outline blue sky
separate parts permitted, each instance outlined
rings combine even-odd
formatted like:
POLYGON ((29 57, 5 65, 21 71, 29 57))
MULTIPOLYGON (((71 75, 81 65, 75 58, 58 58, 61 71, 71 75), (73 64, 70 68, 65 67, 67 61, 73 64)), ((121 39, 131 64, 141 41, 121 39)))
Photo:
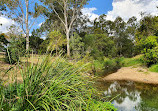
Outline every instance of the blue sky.
MULTIPOLYGON (((85 15, 87 15, 91 21, 92 21, 100 15, 102 14, 106 14, 107 16, 106 20, 116 20, 114 19, 118 16, 122 17, 126 22, 130 17, 135 16, 139 19, 138 20, 142 17, 140 17, 140 12, 144 12, 149 13, 152 15, 158 15, 158 9, 155 7, 158 6, 158 0, 91 0, 88 5, 84 6, 83 10, 82 8, 82 13, 85 15)), ((4 16, 0 16, 0 23, 1 23, 4 25, 0 27, 0 32, 6 33, 7 31, 7 27, 9 27, 12 23, 15 24, 15 22, 13 20, 9 19, 8 18, 4 16)), ((31 30, 31 32, 33 28, 34 29, 39 28, 41 23, 44 22, 44 18, 40 18, 36 23, 31 30)))
POLYGON ((89 1, 89 4, 84 7, 90 8, 93 7, 97 8, 97 10, 93 12, 99 15, 104 14, 111 10, 112 10, 113 6, 112 8, 112 4, 113 0, 93 0, 89 1))

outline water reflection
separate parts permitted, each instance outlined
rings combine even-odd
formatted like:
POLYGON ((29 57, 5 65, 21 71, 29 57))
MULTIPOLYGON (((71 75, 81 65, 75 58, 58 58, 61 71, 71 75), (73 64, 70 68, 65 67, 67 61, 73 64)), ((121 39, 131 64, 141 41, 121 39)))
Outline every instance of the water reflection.
POLYGON ((127 82, 123 81, 124 82, 120 82, 114 81, 116 82, 102 82, 98 84, 101 90, 104 90, 104 94, 109 97, 108 100, 110 100, 115 99, 111 102, 113 103, 115 107, 119 109, 119 111, 158 111, 158 85, 151 85, 136 83, 128 81, 127 82), (117 98, 114 98, 115 97, 117 98))

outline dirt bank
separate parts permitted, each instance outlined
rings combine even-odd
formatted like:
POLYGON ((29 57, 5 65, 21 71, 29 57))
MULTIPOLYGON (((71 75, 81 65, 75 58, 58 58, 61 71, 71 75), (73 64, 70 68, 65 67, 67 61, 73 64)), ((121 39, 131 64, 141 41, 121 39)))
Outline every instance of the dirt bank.
POLYGON ((139 67, 139 68, 128 67, 124 67, 120 69, 115 73, 113 73, 103 78, 103 80, 110 81, 112 81, 119 80, 117 81, 122 80, 128 80, 138 82, 153 84, 158 84, 158 73, 151 72, 144 68, 139 67))

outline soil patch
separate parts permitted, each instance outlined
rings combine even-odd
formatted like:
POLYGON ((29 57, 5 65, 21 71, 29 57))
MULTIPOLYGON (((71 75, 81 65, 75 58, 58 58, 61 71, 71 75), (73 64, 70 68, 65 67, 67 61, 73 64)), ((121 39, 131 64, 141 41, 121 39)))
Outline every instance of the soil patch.
POLYGON ((103 80, 108 81, 121 81, 123 80, 128 81, 126 80, 132 81, 144 83, 154 84, 158 84, 158 73, 156 73, 148 71, 148 69, 147 68, 137 67, 139 68, 129 67, 124 67, 120 69, 115 73, 113 73, 103 78, 103 80))

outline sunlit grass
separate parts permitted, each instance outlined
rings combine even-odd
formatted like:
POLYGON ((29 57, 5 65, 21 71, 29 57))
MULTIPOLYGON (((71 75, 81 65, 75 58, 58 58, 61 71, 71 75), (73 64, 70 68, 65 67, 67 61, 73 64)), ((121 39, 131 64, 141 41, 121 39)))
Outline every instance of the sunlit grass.
POLYGON ((149 71, 154 72, 158 72, 158 64, 154 64, 156 65, 151 65, 153 66, 149 67, 149 71))
POLYGON ((124 67, 135 66, 139 66, 143 65, 143 64, 140 59, 141 59, 142 55, 137 55, 139 56, 136 56, 132 58, 121 58, 121 63, 124 67))

